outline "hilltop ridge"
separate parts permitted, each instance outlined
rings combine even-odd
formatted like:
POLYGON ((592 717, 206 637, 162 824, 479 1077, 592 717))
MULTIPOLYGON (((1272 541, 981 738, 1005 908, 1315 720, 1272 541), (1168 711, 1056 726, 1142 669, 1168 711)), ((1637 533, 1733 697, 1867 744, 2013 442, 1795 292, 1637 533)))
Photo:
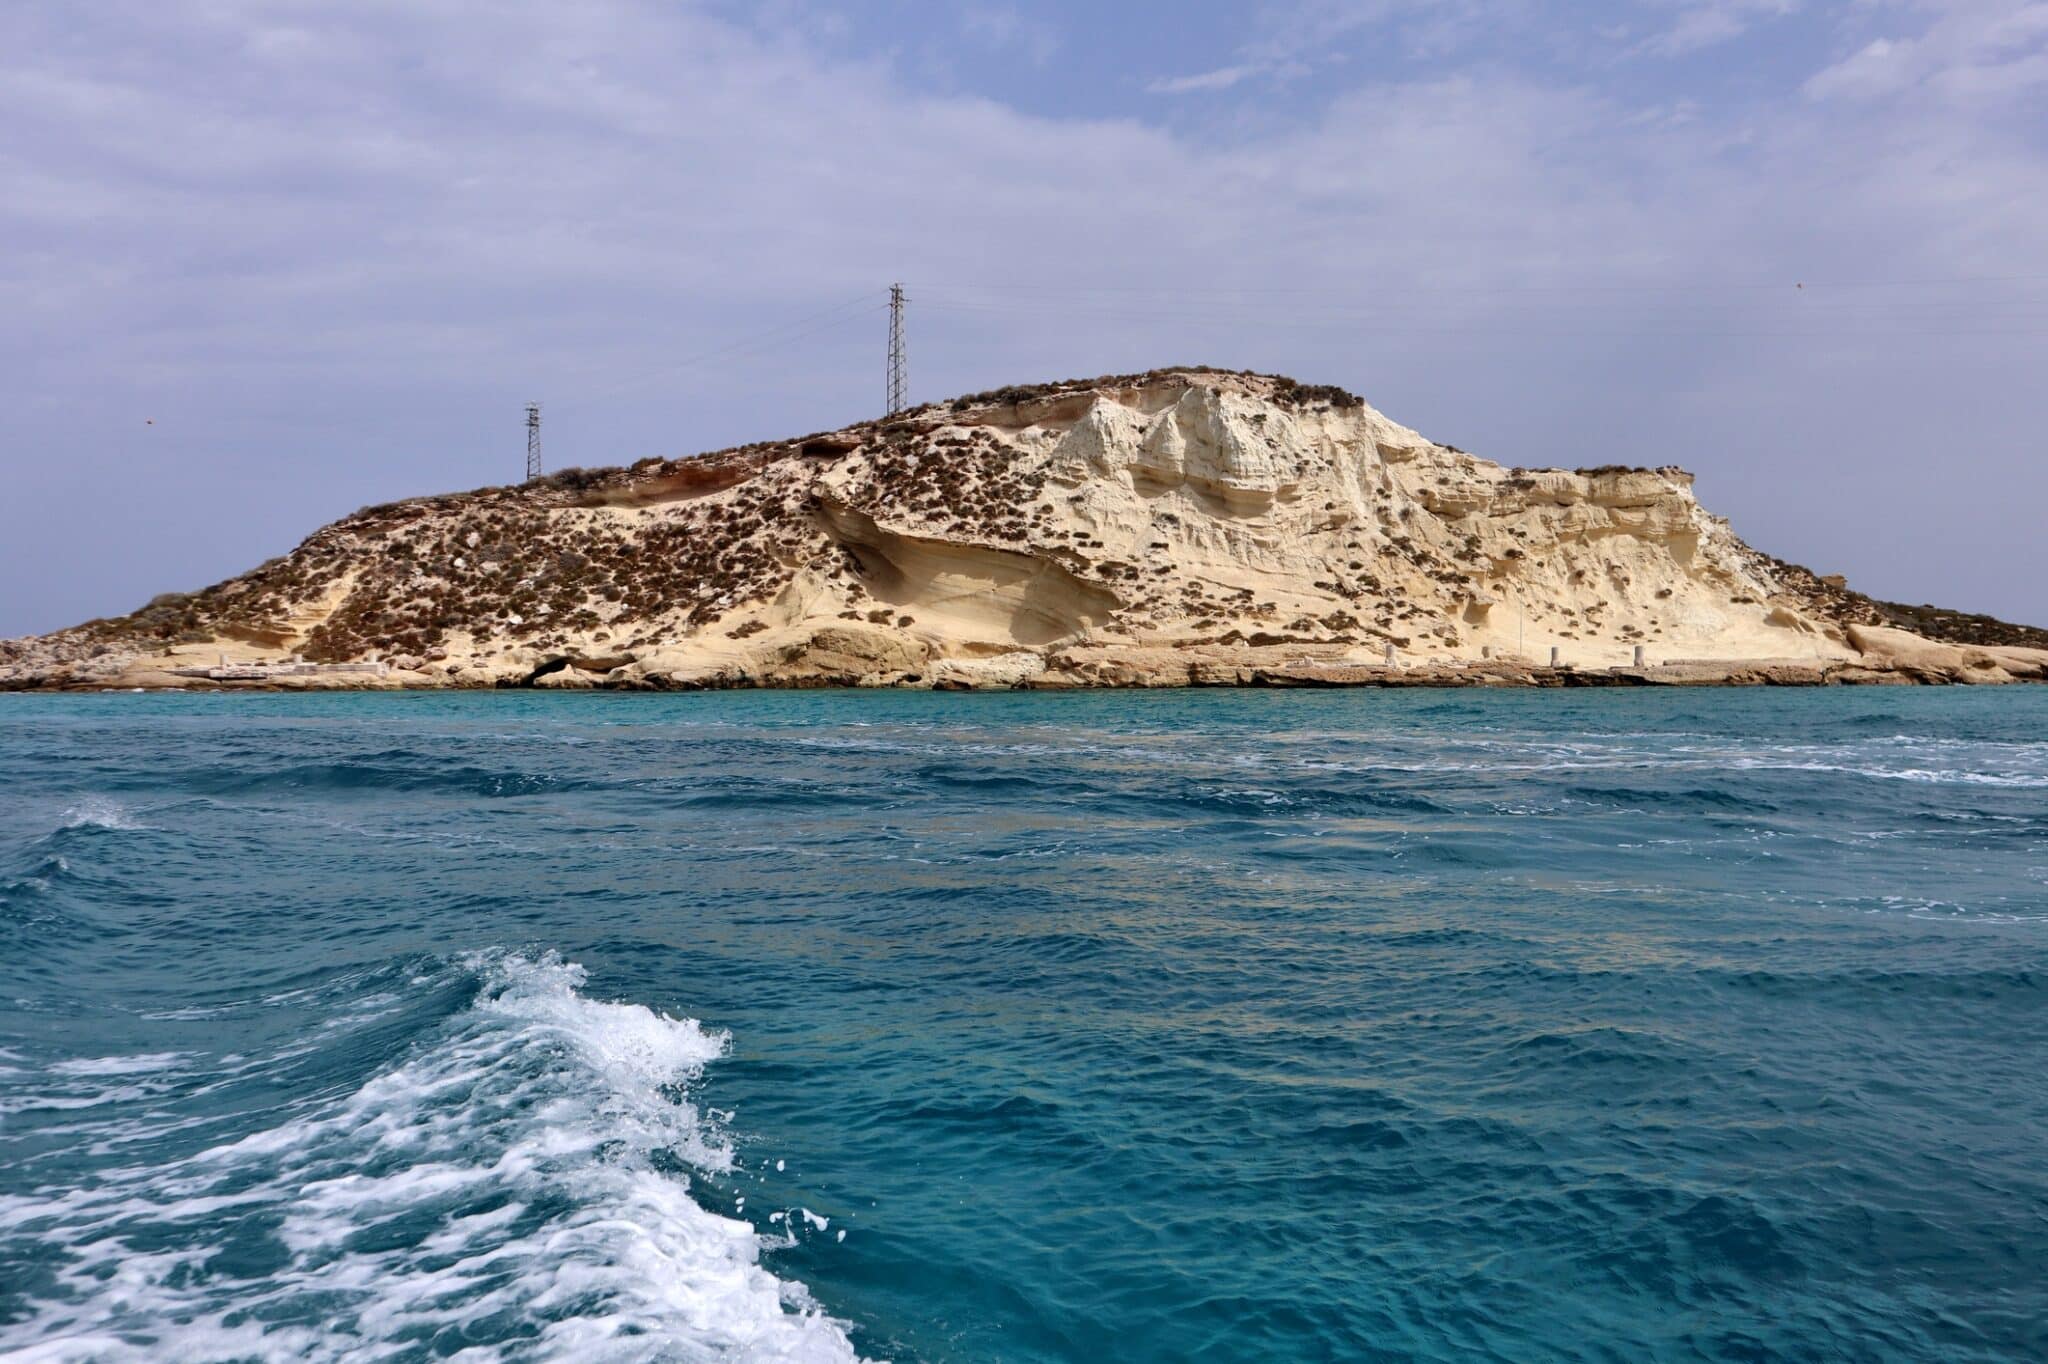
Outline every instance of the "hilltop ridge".
POLYGON ((808 436, 364 508, 315 532, 290 553, 196 594, 167 594, 129 615, 0 645, 0 688, 190 685, 696 687, 762 685, 1050 686, 1199 684, 2004 681, 2048 678, 2048 632, 1957 612, 1880 602, 1751 548, 1697 502, 1685 470, 1606 464, 1575 470, 1509 468, 1422 437, 1343 389, 1275 376, 1191 367, 991 390, 808 436))

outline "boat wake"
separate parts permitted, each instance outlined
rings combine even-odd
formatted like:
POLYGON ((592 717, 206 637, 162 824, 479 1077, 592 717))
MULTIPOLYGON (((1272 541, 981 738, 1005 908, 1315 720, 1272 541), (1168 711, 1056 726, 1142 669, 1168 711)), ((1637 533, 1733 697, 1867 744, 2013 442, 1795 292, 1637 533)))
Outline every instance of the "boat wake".
MULTIPOLYGON (((731 1146, 691 1101, 688 1088, 725 1047, 726 1036, 636 1005, 595 1001, 582 994, 583 970, 556 957, 492 953, 459 964, 478 981, 475 997, 434 1039, 356 1089, 302 1106, 281 1122, 177 1160, 104 1170, 92 1184, 0 1198, 0 1262, 25 1271, 0 1320, 0 1347, 35 1360, 522 1358, 852 1361, 848 1335, 797 1285, 760 1266, 761 1239, 749 1224, 706 1210, 689 1196, 691 1174, 732 1169, 731 1146)), ((171 1054, 72 1066, 60 1077, 75 1107, 79 1086, 105 1077, 110 1104, 133 1095, 137 1070, 165 1081, 181 1058, 171 1054)))

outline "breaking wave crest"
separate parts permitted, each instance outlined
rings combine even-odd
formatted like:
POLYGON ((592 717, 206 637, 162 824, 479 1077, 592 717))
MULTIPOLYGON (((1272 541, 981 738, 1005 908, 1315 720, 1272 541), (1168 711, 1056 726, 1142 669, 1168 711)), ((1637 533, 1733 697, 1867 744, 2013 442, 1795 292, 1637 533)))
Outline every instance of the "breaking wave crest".
MULTIPOLYGON (((639 1006, 586 998, 582 968, 554 957, 494 953, 461 963, 478 981, 475 999, 429 1043, 351 1092, 305 1105, 284 1122, 170 1162, 109 1169, 91 1184, 0 1199, 0 1264, 41 1263, 0 1336, 0 1348, 35 1360, 294 1359, 346 1361, 413 1357, 848 1361, 856 1357, 846 1333, 796 1285, 760 1266, 761 1240, 749 1224, 710 1212, 689 1197, 691 1173, 732 1169, 731 1147, 690 1099, 688 1087, 724 1049, 726 1036, 639 1006)), ((170 1054, 145 1058, 153 1080, 180 1060, 170 1054)), ((73 1066, 69 1074, 124 1074, 135 1066, 73 1066)))
POLYGON ((136 822, 133 811, 121 802, 102 796, 86 796, 65 810, 65 828, 98 828, 118 830, 133 830, 143 827, 136 822))

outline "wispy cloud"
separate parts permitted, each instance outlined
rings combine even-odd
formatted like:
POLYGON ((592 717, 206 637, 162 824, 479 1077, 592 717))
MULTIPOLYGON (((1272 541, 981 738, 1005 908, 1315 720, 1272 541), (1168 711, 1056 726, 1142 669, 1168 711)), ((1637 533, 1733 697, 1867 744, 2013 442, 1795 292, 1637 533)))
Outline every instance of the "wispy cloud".
POLYGON ((1261 63, 1242 63, 1193 74, 1153 80, 1144 87, 1149 94, 1168 95, 1220 91, 1234 87, 1253 77, 1270 71, 1272 66, 1261 63))
MULTIPOLYGON (((1278 0, 1253 10, 1252 32, 1231 63, 1187 74, 1154 79, 1143 86, 1148 94, 1171 95, 1220 92, 1253 83, 1290 82, 1346 59, 1345 44, 1365 33, 1386 29, 1388 40, 1410 50, 1448 49, 1475 11, 1480 0, 1278 0)), ((1515 0, 1498 0, 1505 9, 1515 0)))
POLYGON ((1058 53, 1062 39, 1056 27, 1045 19, 1029 16, 1010 4, 977 3, 964 6, 959 12, 959 24, 963 35, 978 45, 1022 56, 1030 65, 1042 67, 1058 53))
POLYGON ((1762 22, 1788 15, 1799 9, 1798 0, 1680 0, 1669 24, 1639 46, 1639 50, 1654 55, 1670 57, 1690 54, 1740 38, 1762 22))
POLYGON ((1989 3, 1965 1, 1953 5, 1904 7, 1898 21, 1908 30, 1873 39, 1843 59, 1814 74, 1803 87, 1812 99, 1872 100, 1917 91, 1941 98, 1968 101, 2005 99, 2048 91, 2048 3, 1989 3), (1916 32, 1910 29, 1914 18, 1922 21, 1916 32))

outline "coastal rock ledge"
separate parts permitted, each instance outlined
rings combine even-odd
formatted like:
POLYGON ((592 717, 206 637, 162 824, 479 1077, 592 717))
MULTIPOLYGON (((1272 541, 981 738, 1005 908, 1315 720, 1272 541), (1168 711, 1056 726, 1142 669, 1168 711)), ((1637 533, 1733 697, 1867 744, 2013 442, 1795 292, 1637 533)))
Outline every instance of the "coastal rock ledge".
POLYGON ((1675 468, 1510 469, 1426 439, 1342 390, 1271 376, 1188 368, 982 392, 814 436, 365 508, 316 532, 291 553, 201 592, 160 596, 130 615, 0 644, 0 689, 878 686, 958 688, 1227 685, 1607 685, 1981 683, 2048 680, 2048 632, 1963 613, 1880 602, 1747 546, 1694 499, 1691 475, 1675 468))

